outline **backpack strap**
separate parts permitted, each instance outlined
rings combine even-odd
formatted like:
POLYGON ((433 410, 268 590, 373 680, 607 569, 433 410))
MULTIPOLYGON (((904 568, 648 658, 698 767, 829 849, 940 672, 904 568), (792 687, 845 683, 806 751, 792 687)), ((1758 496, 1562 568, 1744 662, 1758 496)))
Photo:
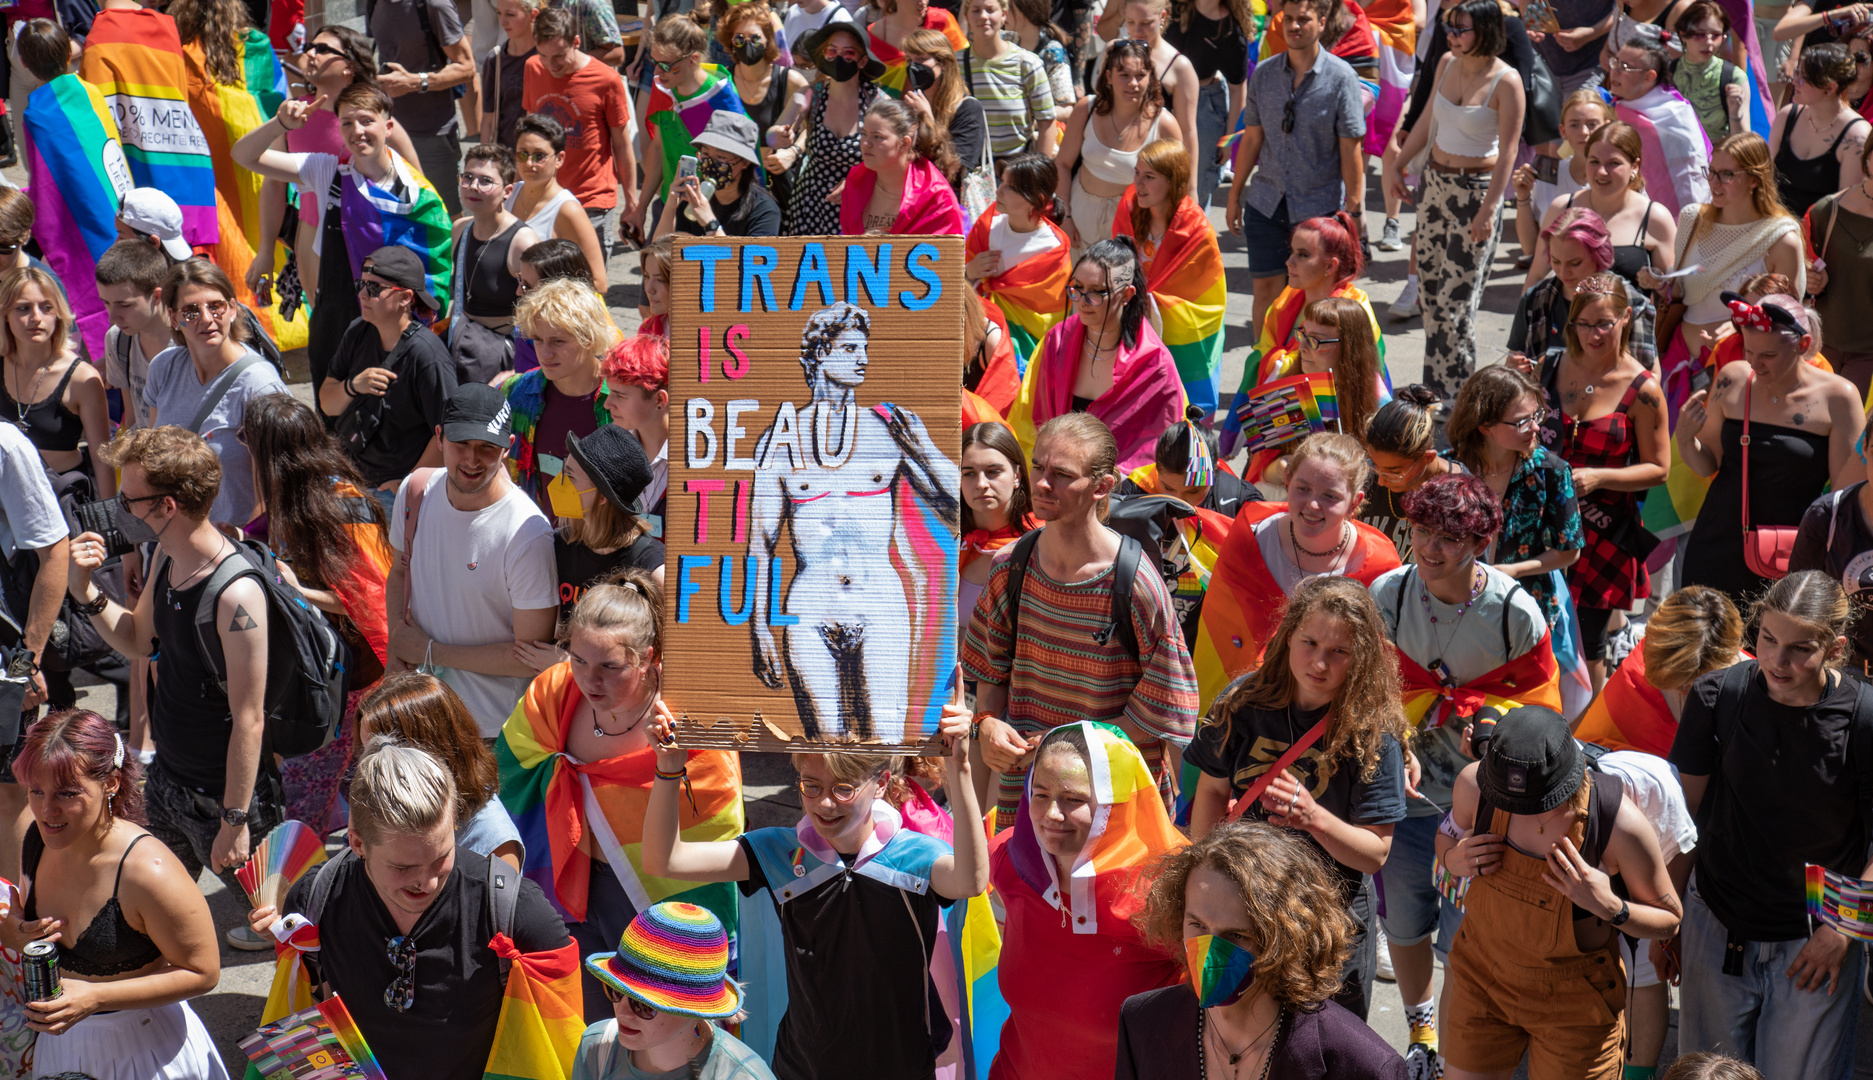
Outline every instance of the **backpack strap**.
POLYGON ((316 926, 320 923, 323 910, 336 883, 339 869, 343 865, 357 856, 347 846, 339 855, 323 864, 316 873, 308 899, 307 910, 299 912, 316 926))
POLYGON ((1511 646, 1510 631, 1510 617, 1514 608, 1513 601, 1518 592, 1527 592, 1519 580, 1514 580, 1510 591, 1505 595, 1500 620, 1500 630, 1503 648, 1504 662, 1508 660, 1511 646))
POLYGON ((1021 597, 1028 565, 1044 526, 1030 531, 1016 541, 1010 558, 1009 575, 1006 589, 1009 634, 1010 642, 1018 642, 1018 629, 1021 597))
POLYGON ((402 528, 404 543, 398 563, 405 576, 405 582, 403 599, 406 618, 409 611, 411 596, 410 568, 420 509, 426 489, 437 471, 435 467, 415 469, 406 482, 404 496, 404 517, 402 528))
POLYGON ((233 384, 243 372, 263 359, 258 353, 250 351, 223 371, 208 387, 196 414, 188 426, 188 430, 199 435, 201 427, 230 391, 233 384))
MULTIPOLYGON (((1873 695, 1873 686, 1855 680, 1857 691, 1851 717, 1848 746, 1849 764, 1853 771, 1858 797, 1864 817, 1873 822, 1873 704, 1869 704, 1869 697, 1873 695)), ((1842 679, 1851 678, 1843 673, 1842 679)))
MULTIPOLYGON (((494 931, 511 939, 520 886, 520 874, 504 861, 489 855, 488 889, 491 918, 494 931)), ((502 957, 499 962, 502 985, 506 984, 512 961, 502 957)))
POLYGON ((1827 540, 1822 557, 1827 558, 1831 552, 1835 536, 1837 518, 1840 506, 1847 489, 1837 489, 1830 495, 1829 522, 1827 540))
POLYGON ((1613 833, 1619 810, 1624 797, 1623 786, 1614 776, 1600 772, 1597 768, 1593 770, 1594 781, 1591 787, 1585 827, 1580 852, 1582 859, 1590 866, 1598 867, 1603 858, 1606 847, 1613 833))
POLYGON ((1140 648, 1132 617, 1131 604, 1138 567, 1142 556, 1142 545, 1133 537, 1121 533, 1120 550, 1115 560, 1112 590, 1111 624, 1094 635, 1094 640, 1103 646, 1116 633, 1121 645, 1135 662, 1140 659, 1140 648))
POLYGON ((194 625, 198 647, 213 679, 214 688, 224 695, 228 691, 224 657, 220 668, 214 663, 215 652, 210 649, 210 640, 218 642, 218 603, 220 595, 238 579, 250 576, 260 580, 264 589, 266 576, 250 557, 251 549, 237 541, 236 552, 222 559, 209 574, 195 612, 194 625))

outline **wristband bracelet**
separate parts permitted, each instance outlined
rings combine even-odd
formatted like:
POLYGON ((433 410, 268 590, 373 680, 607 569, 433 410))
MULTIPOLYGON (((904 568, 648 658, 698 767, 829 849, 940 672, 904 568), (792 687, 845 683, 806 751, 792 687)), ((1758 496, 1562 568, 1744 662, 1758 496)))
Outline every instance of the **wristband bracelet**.
POLYGON ((348 395, 355 398, 358 394, 353 384, 356 376, 355 374, 345 381, 343 388, 348 395))
POLYGON ((87 616, 97 616, 103 613, 109 602, 109 598, 101 590, 95 600, 87 602, 74 600, 74 609, 87 616))
POLYGON ((654 770, 654 778, 658 780, 683 780, 687 778, 687 766, 674 772, 666 772, 660 769, 654 770))

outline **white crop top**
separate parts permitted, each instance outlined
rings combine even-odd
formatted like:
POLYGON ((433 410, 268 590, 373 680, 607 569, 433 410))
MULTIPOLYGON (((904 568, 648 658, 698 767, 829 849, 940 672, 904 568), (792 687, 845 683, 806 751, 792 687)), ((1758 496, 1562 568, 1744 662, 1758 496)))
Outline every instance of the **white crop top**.
POLYGON ((1497 156, 1499 149, 1499 110, 1488 104, 1503 76, 1510 72, 1506 66, 1489 85, 1483 105, 1463 106, 1450 101, 1441 92, 1442 77, 1456 64, 1455 59, 1438 75, 1438 85, 1433 87, 1432 96, 1436 147, 1449 155, 1474 158, 1487 158, 1497 156))
POLYGON ((1142 148, 1158 138, 1158 132, 1166 111, 1161 109, 1139 150, 1126 152, 1108 147, 1100 141, 1096 131, 1095 118, 1088 114, 1081 152, 1081 165, 1096 178, 1110 184, 1128 185, 1134 182, 1137 157, 1142 148))

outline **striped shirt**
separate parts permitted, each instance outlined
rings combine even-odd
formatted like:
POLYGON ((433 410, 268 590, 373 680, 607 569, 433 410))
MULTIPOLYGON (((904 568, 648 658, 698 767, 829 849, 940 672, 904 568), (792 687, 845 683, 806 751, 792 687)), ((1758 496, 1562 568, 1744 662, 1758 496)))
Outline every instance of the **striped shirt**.
MULTIPOLYGON (((1141 560, 1132 592, 1132 619, 1141 657, 1134 662, 1115 633, 1102 645, 1093 638, 1110 624, 1112 571, 1110 567, 1086 581, 1063 585, 1046 576, 1038 557, 1031 559, 1022 587, 1018 641, 1010 634, 1007 597, 1010 547, 998 554, 989 580, 977 602, 961 652, 961 663, 969 679, 1009 688, 1005 720, 1025 736, 1077 721, 1124 722, 1150 736, 1138 747, 1162 789, 1168 790, 1162 739, 1186 746, 1195 734, 1200 699, 1194 669, 1173 614, 1167 588, 1150 559, 1141 560)), ((1014 823, 1025 775, 1003 774, 997 800, 997 829, 1014 823)))
POLYGON ((1055 118, 1055 101, 1043 62, 1032 52, 1015 46, 992 61, 974 55, 971 49, 957 57, 963 64, 970 85, 971 95, 981 101, 985 111, 992 154, 999 157, 1025 150, 1037 125, 1055 118))

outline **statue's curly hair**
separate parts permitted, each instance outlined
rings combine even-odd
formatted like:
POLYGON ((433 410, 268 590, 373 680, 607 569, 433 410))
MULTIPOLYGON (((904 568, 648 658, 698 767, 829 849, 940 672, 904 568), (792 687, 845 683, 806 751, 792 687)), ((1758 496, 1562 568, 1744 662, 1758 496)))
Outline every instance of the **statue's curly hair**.
POLYGON ((1148 941, 1176 956, 1184 955, 1186 889, 1191 871, 1204 866, 1231 880, 1241 893, 1249 939, 1241 944, 1254 954, 1254 987, 1289 1009, 1315 1011, 1338 991, 1355 929, 1333 875, 1315 846, 1291 830, 1255 821, 1243 820, 1219 826, 1199 841, 1164 854, 1140 879, 1144 905, 1132 921, 1148 941))
POLYGON ((802 333, 802 344, 799 360, 805 370, 810 374, 841 333, 853 329, 869 335, 871 319, 868 313, 858 306, 842 301, 821 309, 810 317, 802 333))

